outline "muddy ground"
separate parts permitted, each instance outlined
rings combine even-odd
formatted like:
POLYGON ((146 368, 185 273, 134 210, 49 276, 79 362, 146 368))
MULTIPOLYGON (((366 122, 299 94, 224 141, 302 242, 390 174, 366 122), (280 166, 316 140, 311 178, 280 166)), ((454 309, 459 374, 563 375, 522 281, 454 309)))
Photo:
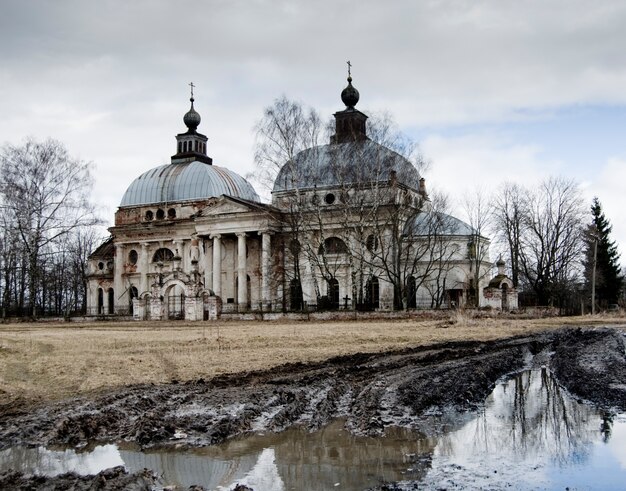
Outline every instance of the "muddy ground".
MULTIPOLYGON (((345 356, 314 364, 289 364, 267 372, 245 373, 183 383, 139 385, 109 392, 91 399, 79 398, 44 407, 24 410, 18 407, 5 408, 0 417, 0 449, 18 445, 69 445, 79 447, 91 442, 130 441, 145 448, 153 446, 202 446, 215 444, 250 431, 280 431, 298 423, 314 430, 339 417, 345 418, 347 427, 357 434, 380 435, 391 425, 405 426, 427 434, 438 431, 424 415, 444 415, 478 408, 500 379, 525 367, 549 366, 561 384, 573 395, 609 411, 626 412, 626 343, 623 331, 599 328, 562 330, 492 342, 460 342, 408 349, 390 353, 345 356)), ((8 482, 0 477, 0 488, 5 489, 8 482)))

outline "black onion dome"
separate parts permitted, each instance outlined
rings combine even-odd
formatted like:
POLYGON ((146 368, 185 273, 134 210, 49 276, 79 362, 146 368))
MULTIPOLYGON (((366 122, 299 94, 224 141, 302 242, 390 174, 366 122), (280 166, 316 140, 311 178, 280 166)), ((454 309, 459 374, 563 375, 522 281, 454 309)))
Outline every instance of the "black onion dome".
POLYGON ((341 94, 341 98, 344 104, 349 108, 353 108, 358 103, 360 96, 358 90, 352 86, 352 78, 348 76, 348 87, 344 88, 341 94))
POLYGON ((199 125, 201 121, 201 117, 199 113, 195 110, 193 105, 194 101, 194 97, 190 98, 191 103, 191 107, 189 111, 184 115, 183 120, 184 124, 188 127, 190 131, 195 131, 199 125))

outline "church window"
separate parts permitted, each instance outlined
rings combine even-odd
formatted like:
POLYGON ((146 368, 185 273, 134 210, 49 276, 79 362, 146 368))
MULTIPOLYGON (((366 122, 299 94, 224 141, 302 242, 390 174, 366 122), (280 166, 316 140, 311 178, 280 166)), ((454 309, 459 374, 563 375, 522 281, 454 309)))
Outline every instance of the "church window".
POLYGON ((335 201, 335 195, 332 193, 328 193, 327 195, 326 193, 325 200, 326 204, 333 204, 335 201))
POLYGON ((153 211, 149 210, 145 212, 145 220, 148 221, 152 221, 154 217, 153 211))
POLYGON ((165 213, 163 209, 158 209, 156 213, 156 218, 160 220, 164 218, 165 217, 165 213))
POLYGON ((159 262, 171 261, 173 259, 174 255, 173 253, 170 249, 166 248, 159 248, 155 253, 153 257, 152 262, 158 263, 159 262))
POLYGON ((378 237, 372 234, 371 234, 367 237, 366 241, 366 245, 367 249, 371 252, 374 252, 378 250, 379 244, 378 237))
POLYGON ((103 270, 105 266, 104 261, 103 263, 102 261, 98 263, 98 268, 99 270, 103 270))
POLYGON ((178 153, 181 153, 182 151, 182 142, 179 141, 178 144, 178 153))
POLYGON ((474 241, 470 241, 468 244, 468 258, 471 259, 475 259, 476 257, 476 244, 474 241))
POLYGON ((313 194, 311 199, 311 203, 314 205, 318 205, 320 203, 319 196, 317 194, 313 194))
POLYGON ((137 264, 138 259, 138 255, 137 251, 133 249, 129 253, 128 259, 130 264, 133 265, 137 264))
POLYGON ((348 249, 344 241, 336 237, 331 237, 326 239, 323 244, 319 246, 318 254, 344 254, 348 252, 348 249))
POLYGON ((169 219, 173 219, 176 218, 176 210, 173 208, 169 208, 167 214, 169 219))

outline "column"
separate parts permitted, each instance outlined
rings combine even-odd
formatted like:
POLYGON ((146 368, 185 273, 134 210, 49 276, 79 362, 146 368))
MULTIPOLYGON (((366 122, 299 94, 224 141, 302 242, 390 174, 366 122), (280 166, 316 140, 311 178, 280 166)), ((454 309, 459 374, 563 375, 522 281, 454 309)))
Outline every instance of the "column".
POLYGON ((213 242, 213 290, 216 296, 221 296, 221 235, 217 234, 212 236, 213 242))
MULTIPOLYGON (((116 244, 115 249, 114 277, 113 286, 113 304, 112 308, 114 313, 116 310, 116 303, 120 296, 123 292, 123 279, 125 259, 124 254, 124 246, 121 244, 116 244)), ((108 313, 112 310, 107 310, 108 313)), ((108 298, 108 292, 106 292, 107 296, 108 298)))
POLYGON ((213 261, 213 257, 212 255, 213 249, 211 241, 203 239, 204 263, 205 289, 209 290, 213 290, 213 278, 212 273, 213 269, 212 265, 213 261))
POLYGON ((246 250, 246 233, 237 233, 238 241, 238 305, 238 309, 241 311, 247 308, 248 299, 247 298, 247 285, 246 250))
POLYGON ((268 231, 262 231, 261 269, 262 280, 261 289, 261 301, 263 309, 269 308, 271 300, 270 297, 270 259, 271 233, 268 231))
POLYGON ((140 295, 149 290, 148 278, 149 268, 148 245, 147 241, 141 244, 140 274, 141 273, 140 285, 140 289, 139 293, 140 295))

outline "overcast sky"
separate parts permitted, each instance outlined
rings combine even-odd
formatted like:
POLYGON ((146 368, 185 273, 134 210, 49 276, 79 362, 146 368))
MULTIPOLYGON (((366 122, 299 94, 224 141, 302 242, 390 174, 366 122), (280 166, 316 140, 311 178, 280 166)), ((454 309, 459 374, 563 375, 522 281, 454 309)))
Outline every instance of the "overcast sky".
POLYGON ((389 111, 407 135, 419 142, 424 156, 433 163, 425 176, 430 189, 440 189, 457 198, 480 183, 491 190, 507 179, 531 186, 550 175, 574 178, 581 184, 586 202, 598 195, 624 254, 626 245, 626 1, 477 1, 298 1, 84 0, 0 0, 0 142, 20 143, 27 135, 40 139, 53 136, 66 144, 72 154, 95 164, 95 196, 109 224, 127 186, 139 173, 168 162, 175 149, 175 134, 185 130, 181 119, 189 106, 189 81, 195 82, 196 108, 203 118, 199 130, 209 137, 208 153, 216 163, 244 175, 253 171, 253 127, 264 107, 283 94, 318 109, 325 118, 344 108, 339 96, 346 83, 346 60, 352 61, 354 84, 362 96, 357 108, 367 113, 389 111))

